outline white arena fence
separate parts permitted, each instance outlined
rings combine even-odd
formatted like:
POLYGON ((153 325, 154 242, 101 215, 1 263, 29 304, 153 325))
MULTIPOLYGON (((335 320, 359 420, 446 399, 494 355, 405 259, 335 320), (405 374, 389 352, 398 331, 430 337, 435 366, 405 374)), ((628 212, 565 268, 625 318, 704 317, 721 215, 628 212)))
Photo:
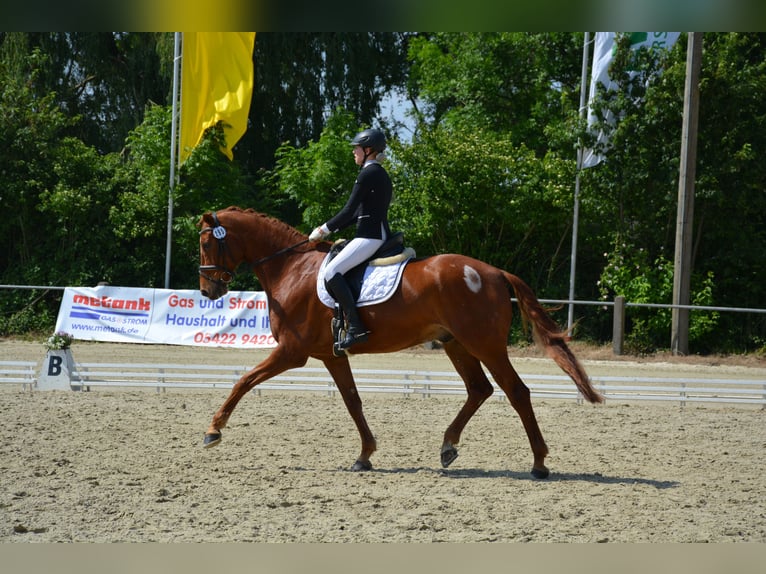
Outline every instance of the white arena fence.
POLYGON ((28 361, 0 361, 0 384, 5 384, 20 385, 24 388, 32 389, 36 385, 38 374, 40 367, 39 363, 28 361))
MULTIPOLYGON (((140 363, 77 363, 69 376, 70 389, 88 391, 95 388, 148 388, 163 391, 170 389, 229 389, 250 366, 140 363)), ((594 376, 590 379, 607 401, 626 401, 639 400, 679 402, 682 406, 688 403, 721 403, 766 406, 766 379, 681 378, 637 376, 594 376)), ((357 386, 360 393, 386 393, 410 396, 466 395, 464 384, 456 372, 359 369, 353 369, 357 386)), ((338 392, 328 372, 323 368, 304 367, 291 370, 256 386, 252 392, 287 391, 321 392, 333 395, 338 392)), ((583 398, 567 375, 520 374, 534 398, 565 399, 583 402, 583 398)), ((19 385, 30 390, 36 388, 41 365, 35 362, 13 361, 0 361, 0 384, 19 385)), ((493 383, 496 398, 506 400, 504 393, 493 383)))

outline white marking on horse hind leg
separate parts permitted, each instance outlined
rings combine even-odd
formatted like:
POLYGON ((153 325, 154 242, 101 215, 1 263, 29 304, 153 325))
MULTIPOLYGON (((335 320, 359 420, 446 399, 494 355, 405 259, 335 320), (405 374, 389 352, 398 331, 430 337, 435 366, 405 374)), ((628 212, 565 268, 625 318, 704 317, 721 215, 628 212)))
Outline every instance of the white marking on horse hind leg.
POLYGON ((467 264, 464 268, 464 278, 465 282, 468 287, 472 292, 477 293, 481 290, 482 286, 481 278, 478 272, 467 264))

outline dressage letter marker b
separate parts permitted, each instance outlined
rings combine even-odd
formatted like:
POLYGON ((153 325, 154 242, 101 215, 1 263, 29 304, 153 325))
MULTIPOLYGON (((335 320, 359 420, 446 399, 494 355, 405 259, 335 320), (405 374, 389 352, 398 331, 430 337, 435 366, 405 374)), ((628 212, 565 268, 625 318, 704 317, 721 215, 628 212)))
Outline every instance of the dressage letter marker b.
POLYGON ((63 362, 63 357, 54 355, 50 355, 48 363, 48 373, 47 373, 49 377, 56 377, 60 376, 62 372, 62 368, 61 366, 63 362))
POLYGON ((71 374, 74 369, 74 362, 71 350, 54 350, 48 351, 44 360, 38 380, 37 390, 71 390, 70 380, 71 374))

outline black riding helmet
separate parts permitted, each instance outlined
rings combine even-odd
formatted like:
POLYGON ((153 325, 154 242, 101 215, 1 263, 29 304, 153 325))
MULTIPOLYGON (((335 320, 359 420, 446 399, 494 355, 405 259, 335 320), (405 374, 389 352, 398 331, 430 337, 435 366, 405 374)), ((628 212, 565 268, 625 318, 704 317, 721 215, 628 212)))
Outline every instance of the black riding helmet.
POLYGON ((379 153, 384 151, 386 147, 386 136, 382 130, 371 128, 358 133, 350 143, 355 146, 358 145, 364 148, 370 147, 373 152, 379 153))

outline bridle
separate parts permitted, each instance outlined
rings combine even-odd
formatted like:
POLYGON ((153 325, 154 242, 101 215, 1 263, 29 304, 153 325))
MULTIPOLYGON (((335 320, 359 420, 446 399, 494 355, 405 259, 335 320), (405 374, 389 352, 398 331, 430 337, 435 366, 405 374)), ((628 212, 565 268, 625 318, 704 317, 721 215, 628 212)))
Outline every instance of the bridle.
MULTIPOLYGON (((199 273, 203 278, 216 284, 225 287, 233 280, 236 274, 234 270, 217 264, 199 265, 199 273), (221 278, 215 278, 206 273, 206 271, 221 271, 221 278)), ((213 237, 217 240, 219 256, 223 255, 225 261, 228 253, 226 246, 225 239, 227 234, 227 230, 220 222, 216 213, 211 212, 214 224, 212 227, 206 227, 200 230, 199 234, 208 233, 212 233, 213 237)), ((251 263, 250 266, 254 268, 261 264, 304 244, 309 242, 308 238, 295 244, 282 249, 270 255, 251 263)))
MULTIPOLYGON (((207 280, 224 287, 234 279, 235 275, 235 271, 216 264, 209 265, 199 265, 199 274, 207 280), (206 273, 206 271, 221 271, 221 278, 215 278, 206 273)), ((227 233, 225 228, 221 225, 216 213, 214 211, 212 215, 214 223, 214 227, 204 227, 199 233, 200 235, 210 232, 217 241, 219 257, 222 253, 226 260, 227 252, 225 238, 227 233)))

